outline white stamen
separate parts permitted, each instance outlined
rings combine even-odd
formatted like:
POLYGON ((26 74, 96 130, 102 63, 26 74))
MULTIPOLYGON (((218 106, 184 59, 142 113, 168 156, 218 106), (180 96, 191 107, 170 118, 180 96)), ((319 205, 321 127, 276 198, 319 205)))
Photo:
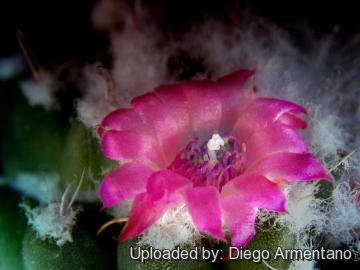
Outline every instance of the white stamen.
POLYGON ((212 139, 209 140, 207 144, 208 150, 220 150, 220 146, 224 146, 224 144, 225 144, 223 139, 217 134, 213 134, 212 139))
POLYGON ((211 163, 210 161, 210 166, 211 168, 216 164, 217 160, 216 154, 215 152, 216 150, 220 150, 220 146, 224 146, 224 140, 217 134, 213 134, 212 138, 208 141, 207 146, 208 149, 207 150, 211 163))
POLYGON ((216 155, 215 150, 212 150, 208 149, 208 151, 207 151, 211 162, 212 160, 214 164, 215 161, 215 163, 217 162, 217 158, 216 155))

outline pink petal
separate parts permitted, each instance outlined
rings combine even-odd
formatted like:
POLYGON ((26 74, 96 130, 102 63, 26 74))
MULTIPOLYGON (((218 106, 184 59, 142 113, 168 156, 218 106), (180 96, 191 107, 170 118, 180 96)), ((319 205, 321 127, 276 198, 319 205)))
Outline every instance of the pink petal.
POLYGON ((154 136, 154 133, 151 133, 151 127, 145 124, 143 121, 133 109, 125 108, 121 108, 112 112, 104 118, 101 124, 105 129, 110 130, 115 130, 119 131, 128 130, 143 132, 154 136))
POLYGON ((239 247, 245 247, 247 244, 255 234, 255 229, 254 225, 257 212, 257 208, 249 204, 245 203, 239 198, 233 196, 229 196, 221 199, 221 205, 223 214, 223 218, 226 225, 230 233, 232 246, 239 247))
MULTIPOLYGON (((152 127, 156 134, 158 140, 168 160, 172 161, 181 147, 186 145, 180 145, 181 139, 186 138, 187 140, 190 133, 187 133, 185 136, 178 131, 184 132, 181 122, 184 121, 184 116, 172 114, 172 108, 170 108, 160 100, 156 92, 151 92, 133 99, 131 103, 135 110, 144 121, 147 124, 152 127)), ((189 118, 186 125, 190 126, 189 118)), ((174 90, 173 88, 169 88, 169 90, 174 90)))
POLYGON ((176 123, 177 127, 177 132, 179 136, 181 148, 189 142, 189 137, 194 137, 194 132, 193 127, 189 113, 188 108, 186 96, 183 92, 181 84, 174 84, 170 85, 165 85, 155 88, 155 93, 167 108, 176 123))
POLYGON ((244 88, 245 82, 253 75, 255 71, 249 70, 241 70, 232 73, 226 76, 219 78, 216 82, 218 86, 219 91, 218 95, 222 104, 222 109, 221 130, 224 130, 226 132, 230 132, 238 117, 251 101, 254 98, 252 88, 244 88))
POLYGON ((276 121, 285 113, 289 112, 298 113, 306 113, 305 109, 298 105, 294 103, 288 101, 268 98, 257 98, 251 103, 239 118, 235 124, 233 130, 232 134, 239 138, 242 142, 246 142, 250 137, 256 131, 264 128, 276 121))
POLYGON ((145 191, 146 183, 148 179, 153 172, 149 167, 141 163, 137 162, 131 162, 123 165, 110 172, 104 179, 101 184, 100 189, 100 196, 103 203, 103 208, 115 205, 122 202, 122 201, 135 195, 141 193, 145 191))
POLYGON ((258 174, 250 173, 245 173, 233 179, 222 187, 221 196, 223 199, 227 196, 233 195, 240 200, 240 199, 245 203, 261 208, 263 208, 274 211, 282 212, 286 211, 285 206, 286 198, 281 190, 278 185, 272 182, 263 176, 258 174))
POLYGON ((166 211, 170 205, 166 203, 162 200, 154 202, 152 201, 151 196, 147 193, 143 193, 136 195, 131 210, 130 214, 129 219, 126 224, 118 239, 121 241, 124 241, 130 238, 138 236, 139 234, 143 232, 157 221, 166 211))
POLYGON ((296 114, 291 112, 287 112, 280 116, 276 122, 284 124, 294 129, 299 129, 299 128, 303 129, 307 127, 307 124, 305 120, 300 117, 296 114))
POLYGON ((263 175, 272 181, 277 182, 283 180, 291 181, 304 180, 309 180, 330 179, 319 160, 311 154, 282 153, 276 153, 267 156, 257 162, 250 167, 246 169, 247 174, 251 172, 263 175))
POLYGON ((187 188, 192 187, 192 182, 186 178, 172 171, 166 170, 162 170, 152 174, 148 180, 146 188, 148 191, 135 196, 135 199, 131 211, 129 219, 124 230, 119 237, 119 240, 123 241, 129 238, 134 237, 141 233, 156 222, 167 210, 180 204, 185 202, 182 193, 187 188))
POLYGON ((285 125, 276 122, 266 128, 256 131, 250 138, 246 143, 246 148, 245 157, 246 163, 249 167, 254 162, 270 154, 281 152, 287 152, 303 154, 308 152, 307 146, 298 133, 293 129, 285 125))
POLYGON ((182 84, 184 94, 186 95, 189 113, 195 134, 197 136, 204 139, 210 139, 213 134, 219 132, 221 118, 222 116, 222 104, 219 98, 218 89, 216 84, 211 81, 205 80, 203 81, 190 81, 182 84))
POLYGON ((147 183, 146 189, 151 196, 152 200, 154 201, 164 197, 164 199, 168 202, 176 201, 182 198, 181 192, 188 188, 193 186, 193 183, 189 179, 184 177, 181 175, 170 170, 162 170, 152 174, 147 183))
POLYGON ((219 239, 225 241, 224 235, 221 228, 221 217, 220 200, 220 196, 219 192, 215 187, 211 186, 201 187, 190 188, 186 189, 184 195, 187 208, 192 219, 196 227, 200 232, 204 233, 208 233, 214 237, 219 239))
POLYGON ((146 164, 149 164, 154 167, 161 168, 166 167, 165 159, 158 142, 148 135, 135 131, 117 131, 111 130, 106 132, 101 142, 102 150, 105 156, 111 159, 119 160, 124 163, 134 161, 139 161, 146 164))

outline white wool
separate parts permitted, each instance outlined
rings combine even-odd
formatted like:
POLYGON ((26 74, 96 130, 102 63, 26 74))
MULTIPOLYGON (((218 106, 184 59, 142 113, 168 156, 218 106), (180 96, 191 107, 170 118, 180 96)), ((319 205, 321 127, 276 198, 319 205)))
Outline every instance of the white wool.
POLYGON ((19 86, 23 94, 27 99, 31 106, 39 105, 43 107, 47 110, 58 107, 57 101, 55 97, 55 80, 53 76, 49 73, 43 73, 40 81, 36 81, 33 79, 24 80, 19 83, 19 86))
POLYGON ((316 262, 312 260, 293 260, 289 268, 289 269, 294 270, 312 270, 319 269, 316 266, 316 262))
POLYGON ((159 51, 156 45, 156 41, 148 36, 138 32, 127 30, 121 35, 117 34, 116 32, 112 33, 112 50, 116 57, 114 63, 113 74, 117 92, 117 101, 120 106, 129 106, 130 100, 134 97, 144 93, 150 91, 155 87, 165 82, 166 74, 166 64, 167 56, 166 51, 159 51))
POLYGON ((177 245, 181 248, 192 246, 195 246, 197 242, 199 242, 201 235, 196 229, 188 212, 184 204, 182 206, 172 209, 168 210, 157 222, 149 228, 141 235, 138 245, 147 245, 151 246, 156 249, 174 249, 177 245))
MULTIPOLYGON (((279 213, 263 210, 259 211, 258 217, 260 228, 263 223, 270 219, 275 218, 274 223, 289 229, 289 233, 295 236, 297 241, 296 248, 303 249, 308 249, 309 245, 308 243, 320 235, 326 226, 327 218, 324 212, 323 200, 316 198, 315 195, 319 188, 316 182, 292 182, 283 186, 283 191, 287 199, 286 206, 287 213, 279 213)), ((317 248, 314 244, 311 248, 317 248)))
POLYGON ((315 198, 315 194, 319 187, 316 182, 293 182, 285 187, 284 193, 287 198, 286 209, 288 213, 278 215, 277 222, 278 222, 287 226, 292 234, 298 235, 298 241, 301 238, 303 233, 307 233, 314 225, 316 228, 319 232, 315 231, 311 232, 317 235, 322 229, 324 225, 325 221, 323 216, 318 214, 321 210, 321 206, 322 200, 315 198))
POLYGON ((341 126, 341 119, 333 115, 322 112, 325 110, 318 106, 314 106, 308 105, 310 117, 308 124, 308 127, 303 133, 307 139, 310 149, 322 162, 326 162, 328 167, 334 164, 338 155, 337 150, 345 150, 344 141, 348 141, 347 134, 345 130, 341 126))
POLYGON ((82 84, 82 87, 86 89, 86 92, 83 98, 77 101, 78 119, 82 121, 87 127, 92 128, 101 123, 101 121, 105 116, 116 108, 115 104, 111 104, 111 94, 110 90, 111 86, 108 82, 108 76, 104 70, 96 65, 87 65, 84 70, 85 80, 82 84))
POLYGON ((84 98, 79 100, 77 104, 78 117, 87 127, 93 127, 101 123, 101 120, 109 113, 115 109, 121 107, 130 107, 130 101, 135 97, 150 91, 155 87, 165 82, 166 74, 166 63, 168 55, 156 47, 156 41, 146 34, 134 30, 133 26, 130 22, 131 25, 125 28, 124 32, 120 35, 115 31, 111 33, 112 41, 111 49, 115 57, 113 66, 113 70, 110 71, 114 81, 114 94, 111 93, 111 83, 107 83, 109 75, 95 65, 85 67, 84 71, 86 79, 83 87, 86 91, 84 93, 84 98))
POLYGON ((115 218, 124 217, 124 218, 128 217, 130 212, 133 201, 133 198, 131 198, 123 201, 119 204, 116 205, 112 207, 109 207, 105 209, 106 213, 114 217, 115 218))
MULTIPOLYGON (((286 207, 287 213, 276 213, 264 210, 259 211, 258 218, 260 227, 261 229, 261 224, 272 218, 276 219, 273 223, 289 229, 289 233, 295 237, 296 241, 296 245, 294 249, 308 250, 317 249, 316 242, 323 232, 327 225, 328 219, 323 200, 315 198, 315 195, 319 189, 317 182, 292 182, 283 186, 283 191, 287 198, 286 207)), ((289 268, 290 270, 310 270, 317 269, 315 261, 301 260, 293 260, 289 268)))
POLYGON ((60 176, 56 173, 31 173, 19 172, 16 176, 11 182, 11 187, 21 192, 25 195, 35 198, 41 202, 51 201, 60 196, 62 192, 60 188, 60 176))
POLYGON ((81 184, 81 180, 69 203, 66 199, 66 196, 69 190, 70 186, 65 190, 60 202, 56 201, 46 203, 34 208, 33 209, 24 202, 19 205, 23 208, 28 219, 28 223, 36 233, 38 238, 43 240, 48 239, 52 239, 59 247, 63 246, 67 242, 71 242, 73 241, 71 233, 74 225, 76 224, 76 217, 79 212, 81 212, 81 207, 72 205, 78 193, 81 184))
POLYGON ((73 240, 71 234, 72 229, 76 222, 76 215, 81 211, 80 208, 69 208, 65 207, 63 213, 60 212, 61 207, 61 203, 54 202, 47 205, 40 206, 32 209, 24 203, 20 205, 25 211, 25 213, 28 219, 28 222, 37 233, 37 237, 43 240, 48 239, 53 239, 59 247, 63 246, 67 242, 72 242, 73 240))
POLYGON ((19 74, 25 67, 25 63, 23 57, 20 55, 13 55, 9 56, 0 58, 0 80, 10 79, 11 78, 19 74))
POLYGON ((327 236, 327 242, 332 247, 337 247, 342 244, 346 244, 351 245, 353 240, 356 239, 355 246, 359 238, 360 234, 360 210, 359 205, 360 191, 359 187, 355 188, 351 188, 349 184, 345 182, 342 182, 335 187, 332 196, 329 200, 326 211, 328 220, 326 228, 324 228, 324 232, 327 236))

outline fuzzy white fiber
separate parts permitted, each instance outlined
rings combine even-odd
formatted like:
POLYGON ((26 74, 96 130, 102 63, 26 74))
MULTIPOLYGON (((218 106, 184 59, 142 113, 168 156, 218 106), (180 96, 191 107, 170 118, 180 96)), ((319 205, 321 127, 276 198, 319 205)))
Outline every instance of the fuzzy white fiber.
MULTIPOLYGON (((294 236, 296 240, 296 246, 293 248, 303 250, 314 249, 318 248, 315 243, 317 239, 319 239, 323 233, 328 221, 327 213, 323 204, 323 200, 316 198, 315 195, 319 188, 318 183, 314 182, 293 182, 282 186, 287 199, 286 206, 287 213, 279 213, 263 210, 259 211, 257 227, 261 228, 262 224, 273 218, 274 226, 276 224, 289 229, 289 234, 294 236)), ((300 260, 291 262, 290 270, 311 270, 315 268, 315 261, 300 260)))
POLYGON ((73 241, 71 233, 73 227, 76 223, 76 215, 81 211, 80 208, 65 208, 63 212, 61 212, 61 203, 54 202, 47 205, 37 207, 32 209, 24 203, 20 205, 25 211, 25 213, 28 219, 28 222, 37 233, 37 237, 43 240, 48 239, 53 239, 59 247, 63 246, 67 242, 71 242, 73 241))
POLYGON ((29 104, 32 106, 38 105, 41 106, 47 110, 54 108, 58 108, 57 101, 54 94, 56 89, 55 87, 56 81, 52 74, 48 73, 43 73, 41 77, 41 81, 36 81, 33 79, 25 80, 20 82, 19 86, 23 94, 27 99, 29 104))
MULTIPOLYGON (((290 233, 296 236, 298 248, 303 249, 308 248, 311 237, 315 238, 319 236, 326 226, 326 216, 322 213, 323 207, 321 199, 317 199, 315 195, 319 187, 316 182, 296 182, 290 184, 285 187, 284 192, 287 198, 286 209, 289 213, 277 214, 275 222, 287 227, 289 229, 290 233)), ((316 248, 318 247, 314 246, 312 247, 316 248)))
POLYGON ((78 117, 86 126, 90 128, 94 128, 98 124, 100 124, 102 119, 109 113, 113 110, 117 108, 115 105, 110 102, 110 86, 107 80, 106 75, 102 69, 96 66, 86 66, 84 70, 85 77, 84 86, 82 87, 86 88, 86 92, 85 97, 77 101, 77 110, 79 115, 78 117))
POLYGON ((119 204, 115 205, 116 206, 109 207, 105 209, 106 213, 110 215, 116 217, 114 218, 121 217, 128 217, 130 212, 133 201, 133 198, 130 198, 125 200, 119 204))
POLYGON ((25 67, 25 62, 22 56, 20 55, 13 55, 1 58, 0 59, 0 80, 5 80, 13 77, 19 74, 25 67))
POLYGON ((60 176, 56 173, 45 173, 39 174, 32 173, 19 172, 16 176, 11 183, 11 187, 23 193, 24 195, 32 197, 36 199, 40 202, 44 202, 51 201, 61 196, 62 192, 60 188, 60 176))
POLYGON ((347 244, 356 249, 359 244, 360 228, 360 212, 359 208, 360 190, 358 185, 356 188, 351 188, 349 184, 345 182, 343 182, 336 186, 333 192, 332 197, 329 201, 326 211, 328 223, 323 232, 327 235, 326 240, 328 244, 333 247, 339 246, 343 243, 347 244))
POLYGON ((173 249, 177 246, 180 246, 181 248, 193 246, 200 240, 201 234, 197 231, 187 210, 185 204, 177 208, 168 210, 156 223, 149 228, 142 234, 138 243, 139 246, 146 245, 151 246, 157 249, 173 249))

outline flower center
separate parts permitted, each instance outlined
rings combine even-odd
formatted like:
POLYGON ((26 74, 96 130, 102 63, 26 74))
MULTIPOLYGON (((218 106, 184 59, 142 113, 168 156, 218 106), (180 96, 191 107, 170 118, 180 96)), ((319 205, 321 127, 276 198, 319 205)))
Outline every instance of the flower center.
POLYGON ((178 173, 191 180, 194 184, 194 186, 206 186, 211 185, 216 187, 221 191, 222 186, 232 179, 243 173, 245 169, 245 159, 244 154, 246 150, 245 144, 240 145, 236 138, 231 135, 223 138, 217 134, 213 134, 212 138, 207 143, 206 141, 200 145, 197 137, 192 139, 183 150, 178 153, 174 161, 170 164, 168 168, 178 173))

